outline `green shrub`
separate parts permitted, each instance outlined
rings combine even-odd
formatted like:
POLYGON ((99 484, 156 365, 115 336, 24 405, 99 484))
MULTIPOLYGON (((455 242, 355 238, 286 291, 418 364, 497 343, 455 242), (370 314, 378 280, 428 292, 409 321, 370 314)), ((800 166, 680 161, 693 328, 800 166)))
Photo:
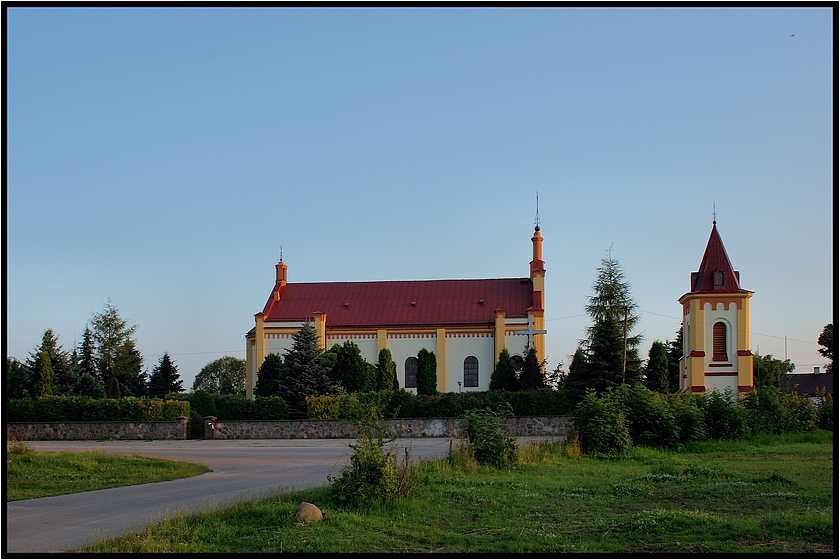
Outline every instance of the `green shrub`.
POLYGON ((289 407, 283 398, 278 396, 272 396, 268 397, 256 397, 252 404, 250 420, 284 420, 290 417, 289 407))
POLYGON ((668 399, 676 422, 679 428, 679 444, 686 444, 704 440, 706 436, 703 411, 699 404, 699 400, 705 398, 701 395, 672 393, 663 395, 668 399))
POLYGON ((393 392, 388 408, 389 415, 400 418, 409 418, 418 417, 419 404, 417 395, 404 389, 393 392))
POLYGON ((213 396, 202 390, 197 390, 189 396, 190 409, 198 414, 203 418, 209 416, 217 416, 217 410, 213 396))
POLYGON ((469 411, 463 417, 463 433, 472 456, 478 464, 500 468, 507 467, 517 461, 517 450, 515 437, 509 434, 502 425, 501 421, 504 416, 510 415, 510 408, 507 414, 500 414, 489 410, 479 411, 469 411))
POLYGON ((707 439, 738 439, 744 437, 746 429, 744 408, 736 403, 731 389, 727 387, 723 394, 716 389, 706 393, 704 399, 699 401, 703 408, 707 439))
POLYGON ((328 476, 340 503, 352 506, 369 506, 376 502, 393 501, 409 496, 416 487, 418 478, 416 468, 411 464, 407 449, 404 462, 399 466, 394 454, 384 449, 384 430, 379 424, 378 412, 373 405, 359 406, 354 412, 358 415, 351 420, 358 432, 357 443, 349 445, 353 450, 349 465, 336 477, 328 476))
POLYGON ((746 414, 747 424, 753 433, 792 433, 810 431, 816 427, 819 419, 818 413, 812 402, 806 397, 793 393, 788 393, 773 386, 766 386, 749 392, 742 398, 741 402, 746 414))
POLYGON ((252 401, 241 395, 226 395, 215 398, 215 402, 217 413, 216 417, 220 420, 249 420, 252 406, 252 401))
POLYGON ((189 416, 189 402, 166 401, 128 397, 121 399, 96 399, 85 396, 49 396, 36 399, 28 399, 12 400, 8 401, 9 420, 13 422, 82 422, 155 421, 173 421, 179 416, 189 416))
POLYGON ((648 389, 642 385, 638 384, 633 386, 623 385, 615 393, 627 420, 629 433, 633 444, 644 446, 655 446, 668 448, 676 446, 679 442, 679 436, 680 430, 669 402, 665 397, 648 389))
POLYGON ((573 414, 575 433, 583 453, 600 454, 613 456, 625 453, 631 446, 631 440, 625 416, 617 399, 609 392, 600 397, 593 389, 588 389, 584 397, 573 414))
POLYGON ((821 429, 832 431, 834 430, 834 413, 835 415, 832 395, 822 391, 817 394, 817 395, 820 400, 817 406, 817 412, 819 417, 818 426, 821 429))

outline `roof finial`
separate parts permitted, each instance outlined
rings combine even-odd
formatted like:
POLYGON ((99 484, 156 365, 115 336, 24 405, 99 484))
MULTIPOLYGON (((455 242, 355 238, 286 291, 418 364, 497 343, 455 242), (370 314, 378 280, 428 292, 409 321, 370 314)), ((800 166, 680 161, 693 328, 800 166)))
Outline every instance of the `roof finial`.
POLYGON ((716 206, 714 200, 713 203, 713 225, 716 225, 716 206))
POLYGON ((282 245, 280 245, 280 262, 283 262, 283 252, 282 245))
POLYGON ((535 226, 535 230, 538 231, 540 230, 540 226, 539 205, 539 195, 537 190, 536 197, 536 207, 535 226))

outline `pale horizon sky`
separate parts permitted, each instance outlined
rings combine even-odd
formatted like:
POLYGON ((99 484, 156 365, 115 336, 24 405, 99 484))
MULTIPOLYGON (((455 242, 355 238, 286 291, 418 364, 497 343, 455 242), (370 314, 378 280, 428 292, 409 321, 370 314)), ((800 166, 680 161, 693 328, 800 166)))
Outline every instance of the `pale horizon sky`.
POLYGON ((566 364, 590 322, 584 311, 600 261, 610 251, 619 259, 639 308, 643 357, 654 340, 672 339, 680 325, 679 297, 689 289, 690 273, 698 269, 716 212, 718 230, 743 287, 751 291, 751 350, 793 360, 799 373, 825 364, 815 340, 835 315, 834 270, 834 110, 833 11, 826 8, 6 8, 6 148, 4 341, 7 355, 24 360, 51 327, 66 351, 79 342, 86 323, 110 299, 130 325, 137 324, 136 339, 148 371, 169 351, 188 389, 202 366, 227 354, 245 358, 245 335, 270 294, 281 244, 290 282, 527 277, 537 190, 546 265, 547 368, 566 364))

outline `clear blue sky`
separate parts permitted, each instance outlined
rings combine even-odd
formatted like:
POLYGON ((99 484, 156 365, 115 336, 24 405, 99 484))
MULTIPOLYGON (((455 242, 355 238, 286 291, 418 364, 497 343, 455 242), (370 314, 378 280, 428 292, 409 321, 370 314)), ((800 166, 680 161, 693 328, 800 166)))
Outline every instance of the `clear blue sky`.
POLYGON ((644 356, 653 340, 672 338, 680 325, 679 297, 689 289, 690 273, 698 269, 716 206, 718 228, 743 287, 752 291, 751 348, 765 354, 788 355, 802 372, 824 363, 815 340, 833 315, 833 85, 831 9, 794 8, 714 9, 377 9, 9 8, 7 15, 7 293, 7 353, 24 360, 49 327, 70 350, 93 312, 101 311, 108 297, 132 325, 149 371, 168 350, 188 388, 203 365, 226 354, 244 357, 244 335, 270 294, 281 244, 291 282, 514 277, 527 276, 537 190, 545 242, 548 367, 568 361, 590 320, 583 314, 598 264, 610 249, 619 258, 640 309, 644 356))

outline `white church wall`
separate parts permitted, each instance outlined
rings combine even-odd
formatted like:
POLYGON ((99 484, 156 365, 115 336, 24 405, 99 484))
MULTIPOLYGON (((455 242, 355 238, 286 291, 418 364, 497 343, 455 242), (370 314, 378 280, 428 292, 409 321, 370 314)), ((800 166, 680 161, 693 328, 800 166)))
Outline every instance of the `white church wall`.
POLYGON ((342 345, 347 341, 351 341, 359 347, 362 358, 368 362, 375 365, 378 360, 378 342, 375 334, 351 335, 333 335, 327 334, 326 349, 328 350, 336 344, 342 345))
MULTIPOLYGON (((396 365, 398 381, 401 388, 405 388, 405 361, 408 357, 412 356, 416 357, 419 351, 424 348, 427 350, 436 354, 436 345, 437 343, 435 334, 421 335, 396 335, 388 334, 387 346, 391 352, 392 358, 396 365)), ((409 391, 415 392, 417 390, 412 387, 409 391)))
POLYGON ((717 389, 722 395, 727 387, 732 390, 734 398, 737 398, 738 393, 737 374, 731 375, 723 375, 705 376, 705 382, 706 390, 710 391, 717 389))
POLYGON ((445 392, 459 392, 458 381, 462 383, 460 390, 464 392, 471 391, 485 391, 489 389, 490 376, 494 366, 494 339, 488 332, 486 336, 473 334, 463 335, 447 335, 446 345, 446 369, 447 375, 445 392), (464 361, 468 356, 474 356, 479 362, 479 387, 464 387, 464 361))

